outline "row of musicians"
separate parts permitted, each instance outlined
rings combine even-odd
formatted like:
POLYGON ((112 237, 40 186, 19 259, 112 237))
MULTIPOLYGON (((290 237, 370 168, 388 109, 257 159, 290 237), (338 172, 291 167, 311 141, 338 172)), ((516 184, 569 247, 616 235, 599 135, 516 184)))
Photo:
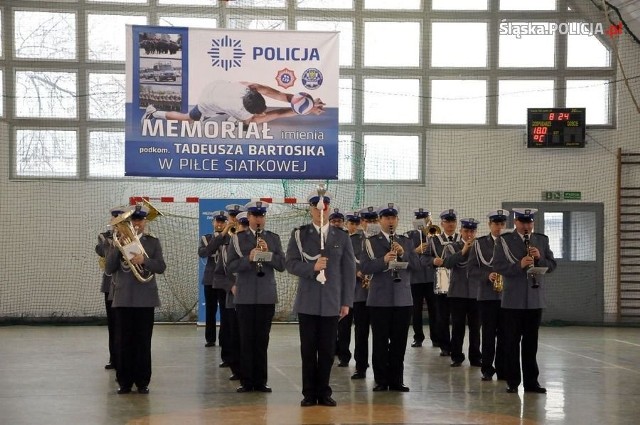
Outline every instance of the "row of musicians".
MULTIPOLYGON (((478 222, 472 219, 461 220, 461 232, 457 235, 457 212, 448 209, 440 214, 442 233, 436 237, 429 237, 429 213, 421 209, 415 211, 416 219, 426 220, 422 230, 409 232, 406 237, 395 235, 398 211, 391 203, 386 208, 369 207, 346 216, 346 225, 356 257, 360 257, 365 249, 364 265, 358 265, 357 275, 360 283, 355 286, 353 305, 346 317, 339 322, 337 350, 341 366, 347 366, 350 359, 349 342, 351 323, 355 322, 355 350, 356 370, 352 379, 364 379, 368 365, 368 338, 370 322, 373 329, 374 339, 373 367, 377 390, 392 388, 407 391, 402 381, 402 367, 412 304, 414 323, 414 346, 420 346, 424 337, 421 320, 423 299, 435 306, 429 311, 432 343, 441 347, 441 356, 452 355, 452 367, 460 366, 465 358, 462 349, 466 321, 470 325, 470 343, 469 360, 474 365, 482 367, 482 380, 491 380, 497 368, 498 377, 508 381, 508 389, 511 393, 520 383, 519 353, 509 356, 514 360, 509 369, 500 355, 506 351, 499 346, 496 359, 496 339, 501 330, 500 318, 506 309, 523 317, 524 327, 513 330, 523 337, 523 366, 525 391, 544 392, 537 381, 538 373, 535 355, 537 348, 537 330, 544 305, 544 290, 517 283, 515 277, 529 279, 525 270, 533 264, 547 265, 551 270, 556 266, 545 235, 532 233, 535 210, 515 210, 516 231, 511 234, 528 236, 532 248, 523 253, 517 243, 511 248, 508 234, 502 238, 500 256, 512 267, 505 275, 514 276, 504 302, 495 285, 497 274, 493 270, 494 247, 505 227, 508 211, 496 210, 488 215, 491 235, 475 239, 478 222), (387 265, 395 258, 385 254, 407 249, 408 271, 395 271, 403 284, 384 282, 395 272, 387 265), (441 265, 451 270, 450 289, 437 295, 433 291, 434 270, 441 265), (483 320, 483 354, 480 353, 478 310, 483 320), (380 232, 370 231, 379 219, 384 222, 380 232), (453 336, 449 338, 449 317, 453 318, 453 336), (374 234, 366 240, 363 233, 374 234), (531 313, 535 320, 528 320, 531 313), (534 324, 532 329, 525 325, 534 324)), ((328 218, 332 225, 342 227, 344 216, 334 209, 328 218)), ((318 196, 309 195, 312 212, 316 209, 318 196)), ((298 291, 298 300, 306 288, 301 286, 298 291)), ((225 217, 219 216, 219 221, 224 223, 225 217)), ((307 261, 313 260, 312 256, 307 256, 307 261)))

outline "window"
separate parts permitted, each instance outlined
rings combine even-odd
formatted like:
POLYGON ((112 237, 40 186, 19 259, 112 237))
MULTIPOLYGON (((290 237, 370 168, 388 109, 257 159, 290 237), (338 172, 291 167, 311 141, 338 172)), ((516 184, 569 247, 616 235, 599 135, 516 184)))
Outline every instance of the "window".
MULTIPOLYGON (((555 67, 555 38, 554 34, 524 34, 525 28, 529 28, 529 22, 503 22, 501 25, 501 31, 499 37, 499 66, 503 68, 511 67, 516 68, 520 67, 534 68, 555 67)), ((544 22, 540 22, 541 25, 549 25, 549 23, 544 22)))
POLYGON ((586 107, 586 125, 608 124, 610 122, 609 115, 609 82, 605 80, 568 80, 566 88, 566 106, 571 108, 574 107, 586 107))
POLYGON ((432 0, 432 8, 435 10, 487 10, 487 0, 458 0, 454 1, 448 0, 432 0))
POLYGON ((58 13, 27 11, 16 11, 14 15, 15 19, 14 34, 14 49, 16 58, 34 58, 63 60, 76 58, 76 28, 75 13, 58 13))
POLYGON ((339 123, 353 123, 353 81, 350 79, 343 79, 345 78, 339 80, 339 123))
POLYGON ((16 176, 21 177, 77 177, 77 136, 76 131, 44 130, 28 130, 16 130, 16 176))
POLYGON ((545 233, 549 239, 549 247, 554 254, 554 259, 559 259, 563 258, 564 236, 563 228, 564 226, 564 217, 562 212, 544 212, 544 225, 545 233))
POLYGON ((526 124, 527 120, 527 108, 537 108, 553 107, 554 103, 554 80, 499 80, 498 113, 498 123, 504 125, 526 124))
POLYGON ((109 15, 89 14, 88 19, 88 43, 89 49, 88 56, 90 60, 99 61, 124 61, 126 49, 125 43, 126 37, 125 29, 127 24, 134 24, 143 25, 147 23, 146 16, 109 15))
POLYGON ((400 1, 378 0, 365 0, 364 4, 366 9, 381 9, 400 10, 404 10, 419 9, 420 7, 421 0, 404 0, 400 1))
POLYGON ((302 9, 305 8, 324 9, 352 9, 353 7, 352 0, 296 0, 297 7, 302 9))
POLYGON ((371 66, 389 67, 393 66, 416 67, 420 65, 420 56, 419 51, 420 43, 420 24, 416 22, 365 22, 365 66, 373 67, 371 66))
POLYGON ((418 123, 419 119, 420 89, 418 80, 410 79, 366 79, 364 82, 364 123, 418 123))
POLYGON ((125 74, 117 74, 92 73, 89 76, 89 119, 99 120, 104 119, 119 120, 124 121, 125 117, 125 74))
POLYGON ((338 165, 339 163, 338 174, 338 180, 353 180, 353 166, 354 156, 353 137, 350 135, 340 134, 338 148, 339 152, 338 165))
POLYGON ((268 20, 262 19, 231 18, 229 20, 229 28, 240 29, 267 30, 286 30, 286 23, 284 19, 277 20, 273 19, 268 20))
POLYGON ((76 73, 51 72, 17 71, 16 76, 16 113, 17 117, 58 118, 77 118, 77 100, 76 73))
POLYGON ((159 18, 159 24, 162 26, 189 27, 208 28, 217 28, 217 20, 213 18, 182 17, 172 16, 164 16, 159 18))
POLYGON ((432 89, 431 116, 431 123, 436 124, 484 124, 486 121, 486 81, 482 80, 433 80, 431 84, 432 89))
POLYGON ((125 149, 124 140, 125 142, 125 136, 124 132, 110 131, 91 131, 89 134, 89 157, 88 172, 90 177, 102 177, 107 178, 120 177, 124 177, 124 161, 123 161, 125 149))
POLYGON ((419 138, 415 136, 371 135, 365 135, 364 140, 365 172, 365 180, 385 180, 392 181, 396 180, 413 181, 418 181, 420 178, 420 167, 421 159, 419 138))
POLYGON ((500 0, 500 10, 556 10, 556 0, 500 0))
POLYGON ((487 23, 453 22, 432 22, 432 57, 431 64, 435 67, 487 67, 487 23))
POLYGON ((568 34, 567 39, 568 46, 567 53, 567 67, 609 67, 611 58, 610 52, 603 44, 598 37, 594 35, 568 34), (584 52, 589 52, 589 54, 584 54, 584 52))

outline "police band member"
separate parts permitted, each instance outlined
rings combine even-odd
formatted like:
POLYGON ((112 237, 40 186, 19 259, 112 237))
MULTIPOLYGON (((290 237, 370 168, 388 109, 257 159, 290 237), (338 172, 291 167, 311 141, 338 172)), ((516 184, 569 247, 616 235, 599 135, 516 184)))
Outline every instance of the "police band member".
MULTIPOLYGON (((430 260, 426 266, 412 271, 411 276, 411 287, 413 302, 412 322, 414 333, 412 347, 421 347, 425 338, 423 327, 423 303, 426 301, 429 320, 429 330, 431 343, 435 347, 439 347, 437 329, 436 306, 436 295, 434 292, 434 272, 433 265, 430 260)), ((428 232, 427 223, 431 213, 422 207, 414 210, 415 221, 420 223, 420 228, 407 232, 407 237, 412 241, 416 255, 421 256, 431 257, 431 245, 428 232)))
POLYGON ((220 249, 225 243, 228 244, 229 238, 227 235, 228 228, 225 227, 228 219, 226 211, 220 210, 212 212, 212 217, 213 233, 203 235, 200 240, 198 254, 200 258, 206 259, 206 263, 202 281, 204 289, 205 305, 205 347, 216 346, 216 317, 219 305, 221 321, 219 333, 220 335, 219 342, 223 346, 224 319, 223 321, 226 293, 223 287, 224 283, 220 278, 216 278, 215 273, 216 266, 220 261, 220 249))
POLYGON ((403 381, 404 358, 413 303, 411 295, 410 274, 413 269, 420 266, 418 258, 409 239, 395 233, 398 223, 398 210, 392 202, 378 210, 379 222, 382 232, 370 237, 365 242, 365 247, 360 257, 362 273, 366 275, 372 275, 367 302, 370 312, 373 340, 372 361, 376 385, 372 391, 410 391, 403 381), (409 262, 408 269, 394 268, 392 262, 409 262))
MULTIPOLYGON (((112 275, 105 271, 106 256, 113 248, 112 232, 110 229, 98 235, 98 243, 95 248, 95 252, 98 254, 100 267, 103 271, 102 276, 101 291, 104 295, 105 307, 107 319, 108 335, 109 361, 103 368, 110 370, 116 368, 117 355, 116 346, 115 323, 115 315, 112 306, 113 299, 112 286, 112 275)), ((117 217, 128 209, 126 206, 118 206, 110 210, 111 217, 117 217)))
POLYGON ((469 330, 469 338, 468 357, 471 365, 481 367, 480 336, 480 328, 477 305, 477 282, 469 279, 469 252, 474 244, 478 221, 472 218, 461 219, 461 240, 450 244, 446 246, 443 255, 444 267, 451 269, 448 297, 452 325, 451 340, 451 367, 459 367, 465 359, 463 348, 466 324, 469 330))
POLYGON ((298 314, 302 363, 302 407, 317 405, 336 406, 329 383, 334 354, 336 350, 336 338, 339 320, 345 317, 353 303, 356 274, 355 259, 351 242, 346 232, 329 224, 325 205, 330 204, 330 195, 326 195, 321 198, 316 192, 307 197, 313 222, 293 230, 288 245, 286 256, 286 267, 288 272, 299 277, 298 288, 293 310, 298 314))
POLYGON ((504 325, 505 337, 505 368, 508 393, 516 393, 521 382, 523 383, 525 392, 546 393, 546 389, 540 386, 538 381, 539 371, 537 363, 538 332, 543 310, 546 304, 544 275, 540 274, 531 274, 527 271, 532 267, 547 268, 546 273, 552 272, 557 266, 546 235, 533 232, 535 208, 514 209, 515 219, 515 231, 503 235, 496 240, 493 260, 494 270, 502 275, 504 280, 504 288, 502 298, 502 305, 505 321, 504 325), (520 371, 520 357, 522 357, 522 381, 520 371))
POLYGON ((277 293, 275 271, 285 271, 285 258, 279 235, 265 229, 266 215, 268 207, 267 202, 255 201, 245 205, 249 221, 249 229, 233 236, 227 250, 228 272, 236 274, 236 288, 235 301, 240 333, 241 357, 241 386, 237 388, 237 392, 271 392, 272 390, 267 384, 267 353, 271 326, 277 300, 277 293), (256 253, 270 252, 272 255, 270 261, 254 261, 256 253))
MULTIPOLYGON (((336 355, 338 358, 338 367, 347 367, 352 356, 350 349, 351 335, 351 327, 353 319, 352 310, 350 307, 348 314, 338 322, 338 327, 336 345, 336 355)), ((333 226, 340 229, 344 229, 345 215, 337 208, 333 208, 328 218, 329 225, 333 226)))
MULTIPOLYGON (((440 212, 440 226, 442 230, 441 234, 435 237, 431 238, 431 249, 432 263, 434 270, 443 266, 443 261, 442 256, 446 245, 456 242, 460 240, 460 235, 456 233, 457 223, 457 212, 453 209, 448 209, 440 212)), ((451 352, 450 316, 449 301, 446 293, 438 293, 436 296, 436 304, 438 335, 438 340, 440 347, 440 356, 450 356, 451 352)))
POLYGON ((132 386, 136 385, 138 393, 148 394, 151 375, 151 341, 154 322, 154 308, 160 306, 160 302, 155 274, 162 274, 166 268, 160 241, 155 237, 144 233, 146 220, 149 210, 146 206, 136 205, 130 217, 131 223, 146 254, 140 253, 133 255, 128 261, 133 265, 141 266, 149 272, 154 274, 151 280, 141 284, 134 275, 119 249, 114 249, 107 255, 105 272, 113 275, 114 290, 112 307, 115 309, 118 358, 116 371, 119 384, 118 394, 126 394, 131 392, 132 386))
MULTIPOLYGON (((226 305, 228 330, 227 354, 226 359, 232 374, 228 379, 233 381, 240 380, 241 375, 240 358, 241 349, 240 346, 240 334, 238 321, 235 306, 236 278, 235 274, 227 272, 229 285, 227 289, 226 305)), ((244 210, 244 207, 237 205, 243 209, 235 215, 235 230, 233 233, 239 233, 245 231, 249 225, 247 214, 244 210)), ((226 269, 228 264, 227 251, 226 247, 221 251, 222 259, 222 263, 226 269)), ((230 206, 226 206, 228 213, 230 210, 230 206)))
POLYGON ((496 239, 501 235, 506 226, 506 222, 509 210, 498 209, 487 214, 490 233, 478 238, 469 255, 469 279, 477 283, 478 290, 477 295, 479 316, 481 324, 482 364, 481 369, 483 381, 491 381, 495 373, 499 380, 504 379, 504 342, 501 305, 502 285, 502 278, 493 270, 493 254, 496 239))

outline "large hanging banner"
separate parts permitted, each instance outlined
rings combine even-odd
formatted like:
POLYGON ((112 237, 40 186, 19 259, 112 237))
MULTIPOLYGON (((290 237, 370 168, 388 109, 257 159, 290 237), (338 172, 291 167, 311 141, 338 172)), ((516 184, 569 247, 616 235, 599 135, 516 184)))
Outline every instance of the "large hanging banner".
POLYGON ((127 89, 125 143, 125 175, 130 176, 205 178, 290 179, 338 179, 338 32, 256 31, 145 26, 127 27, 128 46, 126 68, 127 89))

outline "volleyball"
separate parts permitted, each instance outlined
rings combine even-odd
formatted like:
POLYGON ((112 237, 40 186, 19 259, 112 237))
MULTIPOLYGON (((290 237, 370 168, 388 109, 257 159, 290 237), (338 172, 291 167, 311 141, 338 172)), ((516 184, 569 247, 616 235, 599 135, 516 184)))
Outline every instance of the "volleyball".
POLYGON ((312 109, 314 105, 314 101, 313 97, 309 94, 304 92, 299 92, 301 93, 294 94, 291 100, 291 107, 293 111, 300 115, 305 115, 309 113, 312 109))

